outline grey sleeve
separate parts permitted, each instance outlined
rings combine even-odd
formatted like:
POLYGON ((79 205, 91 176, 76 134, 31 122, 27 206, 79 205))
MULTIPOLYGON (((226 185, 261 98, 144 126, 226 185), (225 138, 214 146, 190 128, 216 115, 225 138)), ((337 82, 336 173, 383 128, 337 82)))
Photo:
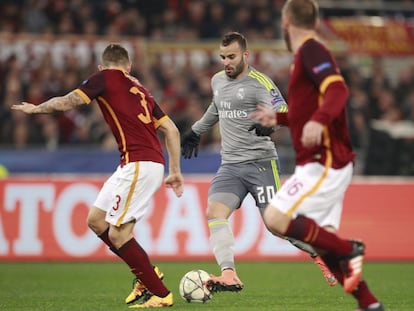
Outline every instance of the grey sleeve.
MULTIPOLYGON (((269 106, 274 110, 280 112, 286 112, 287 110, 287 104, 280 91, 276 85, 275 85, 272 80, 272 86, 273 88, 269 91, 257 92, 257 97, 258 103, 268 106, 269 106)), ((262 87, 264 88, 263 84, 262 87)))
POLYGON ((219 115, 216 107, 214 103, 215 102, 212 102, 202 117, 202 118, 195 122, 192 127, 192 131, 198 135, 201 135, 206 132, 214 126, 219 120, 219 115))
MULTIPOLYGON (((288 107, 286 102, 277 86, 275 85, 273 81, 269 79, 270 82, 272 87, 269 92, 268 90, 267 90, 265 85, 261 84, 260 83, 261 87, 265 88, 266 90, 267 91, 257 92, 257 99, 260 104, 267 106, 278 112, 286 112, 288 111, 288 107)), ((276 131, 283 127, 283 126, 278 125, 273 129, 276 131)))

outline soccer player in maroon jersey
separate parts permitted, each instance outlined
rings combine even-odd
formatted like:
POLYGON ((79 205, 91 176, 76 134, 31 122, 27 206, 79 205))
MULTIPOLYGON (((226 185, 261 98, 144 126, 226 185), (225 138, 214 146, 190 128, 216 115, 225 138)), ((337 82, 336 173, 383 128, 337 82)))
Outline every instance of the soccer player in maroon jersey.
POLYGON ((249 116, 260 122, 262 126, 272 127, 277 124, 289 126, 296 155, 296 165, 294 173, 276 194, 266 210, 264 216, 266 225, 271 232, 294 238, 312 245, 319 253, 326 264, 334 274, 346 292, 352 294, 357 301, 359 311, 383 311, 384 307, 368 288, 367 284, 362 278, 362 267, 365 245, 359 241, 343 239, 335 234, 339 226, 344 194, 352 178, 354 157, 348 132, 346 112, 345 108, 348 96, 348 89, 330 52, 317 38, 316 31, 318 20, 318 6, 314 0, 287 0, 282 10, 282 27, 287 47, 294 55, 294 59, 288 89, 288 100, 289 110, 285 113, 278 113, 259 105, 258 110, 249 116))
POLYGON ((63 96, 51 98, 37 106, 24 102, 10 108, 30 114, 37 113, 51 113, 55 111, 65 111, 83 104, 90 104, 95 98, 117 142, 120 155, 120 165, 104 184, 88 214, 88 225, 109 247, 117 255, 129 266, 137 281, 131 294, 127 297, 126 302, 140 301, 132 306, 134 308, 164 307, 173 305, 173 296, 160 279, 162 275, 151 263, 147 254, 133 236, 134 224, 143 217, 149 208, 151 198, 163 182, 165 160, 163 156, 161 144, 157 135, 157 129, 163 133, 169 158, 169 173, 164 181, 166 186, 171 188, 179 198, 183 192, 183 178, 180 167, 180 138, 178 129, 169 117, 162 111, 149 91, 135 78, 130 75, 131 64, 127 50, 119 44, 109 44, 102 54, 102 64, 98 67, 99 71, 87 79, 76 89, 63 96))

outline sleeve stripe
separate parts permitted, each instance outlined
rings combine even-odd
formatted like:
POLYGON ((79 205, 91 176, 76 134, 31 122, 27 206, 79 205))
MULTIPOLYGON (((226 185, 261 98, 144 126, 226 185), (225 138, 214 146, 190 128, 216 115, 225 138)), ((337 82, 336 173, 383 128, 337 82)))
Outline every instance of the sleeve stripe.
POLYGON ((75 90, 74 90, 84 101, 87 105, 88 104, 92 101, 91 100, 82 90, 78 89, 77 89, 75 90))
POLYGON ((326 77, 322 82, 319 87, 319 90, 321 94, 324 94, 326 90, 329 85, 330 84, 334 82, 340 81, 344 81, 343 77, 340 75, 331 75, 327 77, 326 77))
POLYGON ((287 105, 283 105, 279 108, 278 112, 287 112, 288 110, 288 106, 287 105))
POLYGON ((170 119, 167 115, 163 116, 162 118, 158 119, 153 118, 154 126, 156 130, 161 124, 170 119))
POLYGON ((274 89, 273 83, 267 77, 262 74, 258 72, 252 71, 250 71, 249 74, 249 76, 256 79, 269 91, 272 89, 274 89))

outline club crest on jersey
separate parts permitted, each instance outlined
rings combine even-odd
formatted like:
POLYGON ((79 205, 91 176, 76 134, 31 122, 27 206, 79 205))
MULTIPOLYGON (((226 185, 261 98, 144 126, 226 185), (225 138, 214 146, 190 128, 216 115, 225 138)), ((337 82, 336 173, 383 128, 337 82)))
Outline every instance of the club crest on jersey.
POLYGON ((243 100, 245 95, 244 88, 239 88, 237 91, 236 96, 239 100, 243 100))
POLYGON ((313 67, 312 69, 313 73, 318 74, 327 69, 332 68, 332 64, 329 62, 324 62, 320 64, 317 64, 319 65, 313 67))

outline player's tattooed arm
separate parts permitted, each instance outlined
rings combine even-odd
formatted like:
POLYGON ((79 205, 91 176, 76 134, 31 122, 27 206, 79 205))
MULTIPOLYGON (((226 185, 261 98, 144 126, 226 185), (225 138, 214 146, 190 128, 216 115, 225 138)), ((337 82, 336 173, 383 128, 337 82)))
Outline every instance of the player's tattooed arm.
POLYGON ((82 97, 75 91, 72 91, 67 94, 63 96, 54 97, 38 105, 34 105, 30 103, 24 102, 19 105, 12 105, 11 109, 15 110, 19 110, 29 114, 38 113, 50 113, 56 111, 64 111, 69 110, 77 106, 85 103, 82 97))
POLYGON ((61 97, 55 97, 48 100, 38 106, 36 106, 40 109, 39 113, 48 113, 54 111, 54 110, 63 111, 69 110, 81 104, 85 103, 81 96, 77 93, 73 91, 61 97))

